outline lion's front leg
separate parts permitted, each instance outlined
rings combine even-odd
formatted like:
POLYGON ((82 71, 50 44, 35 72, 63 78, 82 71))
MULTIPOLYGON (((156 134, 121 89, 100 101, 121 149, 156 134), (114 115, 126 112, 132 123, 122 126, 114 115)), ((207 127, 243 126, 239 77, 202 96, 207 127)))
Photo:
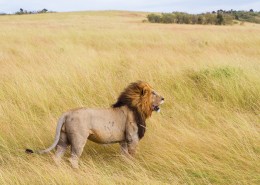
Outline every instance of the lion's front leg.
POLYGON ((130 120, 127 125, 126 128, 126 139, 128 152, 130 155, 130 156, 134 157, 139 141, 138 133, 138 129, 137 125, 133 120, 132 122, 133 118, 132 115, 129 120, 130 120))
POLYGON ((137 147, 139 142, 139 139, 137 134, 136 134, 132 135, 133 136, 127 138, 128 140, 127 142, 128 152, 133 158, 136 152, 137 147))
POLYGON ((121 154, 124 155, 128 156, 129 155, 128 150, 127 142, 125 141, 124 141, 120 142, 120 144, 121 154))

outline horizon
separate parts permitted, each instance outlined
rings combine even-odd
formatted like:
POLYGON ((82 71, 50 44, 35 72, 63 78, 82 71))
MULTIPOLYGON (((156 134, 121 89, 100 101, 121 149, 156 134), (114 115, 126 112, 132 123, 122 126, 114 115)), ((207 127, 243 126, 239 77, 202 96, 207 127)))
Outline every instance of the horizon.
POLYGON ((77 3, 67 0, 57 0, 53 1, 47 0, 43 2, 39 0, 24 0, 23 2, 16 0, 9 1, 5 0, 0 0, 0 13, 12 14, 20 10, 20 8, 29 11, 36 11, 41 10, 45 8, 49 11, 62 12, 90 11, 127 11, 150 12, 175 12, 173 11, 184 12, 194 14, 216 11, 221 9, 224 10, 248 11, 252 9, 255 11, 260 11, 260 2, 255 0, 246 1, 244 0, 231 0, 227 2, 223 0, 209 2, 205 0, 200 0, 195 3, 192 2, 192 0, 183 0, 185 1, 176 0, 172 1, 168 0, 163 0, 159 2, 152 0, 148 2, 147 0, 136 0, 125 2, 118 2, 115 0, 98 0, 94 2, 90 2, 89 0, 77 0, 77 3))

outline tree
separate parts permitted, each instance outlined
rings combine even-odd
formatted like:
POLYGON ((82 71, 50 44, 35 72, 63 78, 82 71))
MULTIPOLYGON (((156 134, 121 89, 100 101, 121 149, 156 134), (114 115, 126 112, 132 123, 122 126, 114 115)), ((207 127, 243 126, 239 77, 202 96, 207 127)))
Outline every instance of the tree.
POLYGON ((224 18, 223 23, 223 24, 228 25, 234 24, 233 23, 233 21, 234 17, 228 14, 224 14, 226 15, 223 15, 223 20, 224 18))
POLYGON ((153 14, 149 14, 147 17, 149 22, 156 23, 160 23, 161 21, 161 16, 159 15, 153 14))
POLYGON ((208 13, 209 14, 205 14, 205 23, 208 24, 216 24, 216 15, 208 13))
POLYGON ((220 13, 218 13, 217 16, 217 20, 216 24, 219 25, 225 24, 224 23, 223 15, 220 13))
POLYGON ((163 13, 161 18, 161 22, 166 23, 174 23, 175 22, 175 18, 174 14, 170 13, 163 13))
POLYGON ((193 15, 191 19, 191 23, 193 24, 197 24, 197 16, 195 15, 193 15))
POLYGON ((199 15, 197 24, 198 23, 199 24, 203 24, 203 17, 200 15, 199 15))

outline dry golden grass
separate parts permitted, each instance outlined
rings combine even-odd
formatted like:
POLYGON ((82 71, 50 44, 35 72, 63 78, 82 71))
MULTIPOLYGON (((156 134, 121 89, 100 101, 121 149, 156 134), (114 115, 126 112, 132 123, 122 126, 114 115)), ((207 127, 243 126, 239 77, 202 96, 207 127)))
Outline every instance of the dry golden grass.
POLYGON ((106 11, 108 12, 83 12, 14 16, 0 16, 0 23, 0 180, 0 184, 153 184, 260 184, 260 33, 260 26, 251 24, 228 26, 170 25, 142 23, 146 13, 106 11), (144 79, 167 99, 160 114, 155 113, 148 121, 148 130, 140 144, 135 160, 129 160, 119 155, 119 147, 115 145, 103 146, 88 142, 80 162, 80 170, 73 170, 67 160, 69 152, 60 168, 54 165, 51 155, 28 155, 23 152, 25 148, 39 149, 49 146, 53 141, 57 119, 62 112, 75 107, 108 107, 114 102, 122 89, 131 82, 144 79))

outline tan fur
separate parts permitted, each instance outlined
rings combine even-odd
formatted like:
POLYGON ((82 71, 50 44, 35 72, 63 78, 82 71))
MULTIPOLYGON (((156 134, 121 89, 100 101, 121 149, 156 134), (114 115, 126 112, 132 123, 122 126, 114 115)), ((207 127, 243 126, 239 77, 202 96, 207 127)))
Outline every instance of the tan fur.
MULTIPOLYGON (((150 117, 154 108, 159 106, 163 102, 163 98, 155 93, 147 83, 139 81, 129 85, 120 95, 116 103, 111 108, 103 109, 96 109, 82 108, 71 110, 63 114, 59 120, 57 127, 55 140, 51 147, 37 152, 42 153, 48 152, 55 147, 57 148, 54 159, 58 164, 66 149, 71 144, 71 155, 70 162, 74 168, 78 168, 78 160, 88 139, 97 143, 105 144, 112 143, 120 143, 121 147, 121 150, 124 154, 134 156, 138 142, 143 137, 145 129, 145 122, 146 118, 150 117)), ((32 152, 32 150, 27 150, 27 152, 32 152)))

